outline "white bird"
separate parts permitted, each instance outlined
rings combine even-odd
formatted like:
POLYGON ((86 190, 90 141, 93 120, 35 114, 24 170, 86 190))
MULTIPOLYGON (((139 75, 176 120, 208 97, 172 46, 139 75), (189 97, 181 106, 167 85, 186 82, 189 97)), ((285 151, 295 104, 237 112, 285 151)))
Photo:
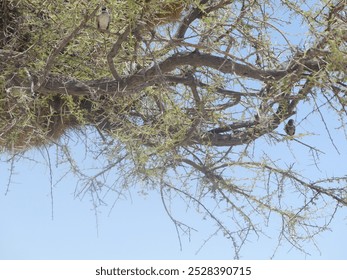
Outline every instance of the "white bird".
POLYGON ((107 10, 106 7, 102 7, 102 12, 97 17, 97 27, 100 31, 104 32, 104 31, 108 30, 110 22, 110 15, 107 10))

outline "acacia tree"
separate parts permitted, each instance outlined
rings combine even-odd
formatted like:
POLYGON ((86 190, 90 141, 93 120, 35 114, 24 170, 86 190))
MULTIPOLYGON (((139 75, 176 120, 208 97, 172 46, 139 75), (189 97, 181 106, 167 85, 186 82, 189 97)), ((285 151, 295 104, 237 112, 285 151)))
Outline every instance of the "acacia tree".
POLYGON ((339 208, 347 205, 346 176, 307 177, 293 165, 293 157, 283 158, 283 149, 291 149, 290 142, 311 153, 311 158, 319 168, 318 156, 324 152, 304 142, 309 133, 298 133, 292 136, 285 135, 279 127, 292 117, 299 123, 310 119, 323 124, 334 148, 338 150, 324 114, 327 110, 339 119, 341 131, 345 129, 346 112, 347 18, 345 1, 246 1, 211 0, 171 1, 150 0, 104 1, 112 17, 109 30, 102 32, 96 28, 95 19, 102 9, 99 1, 2 1, 0 47, 0 128, 0 145, 4 153, 18 159, 29 150, 56 145, 60 163, 68 164, 80 182, 77 194, 91 193, 96 205, 102 202, 98 194, 111 191, 119 193, 138 183, 160 192, 164 207, 179 233, 189 231, 190 227, 174 216, 167 204, 173 195, 179 195, 188 205, 214 221, 218 230, 232 241, 236 259, 245 241, 263 232, 272 219, 279 221, 279 244, 284 240, 300 250, 305 250, 304 243, 328 228, 330 222, 339 208), (84 136, 85 151, 90 158, 98 158, 100 165, 94 174, 83 170, 74 157, 74 148, 69 143, 72 131, 84 136), (271 145, 277 154, 264 153, 264 145, 271 145), (105 177, 115 175, 115 180, 108 185, 105 177))

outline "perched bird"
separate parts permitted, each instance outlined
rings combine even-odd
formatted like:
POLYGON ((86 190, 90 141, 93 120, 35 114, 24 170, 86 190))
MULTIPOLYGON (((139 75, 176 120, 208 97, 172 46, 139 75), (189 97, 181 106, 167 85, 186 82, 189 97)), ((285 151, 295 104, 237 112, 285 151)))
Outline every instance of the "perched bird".
POLYGON ((289 120, 285 126, 285 128, 284 129, 287 134, 287 135, 292 136, 295 134, 295 128, 294 121, 293 119, 289 119, 289 120))
POLYGON ((102 12, 97 17, 97 27, 100 31, 104 32, 104 31, 108 30, 110 22, 110 15, 107 10, 106 7, 102 7, 102 12))

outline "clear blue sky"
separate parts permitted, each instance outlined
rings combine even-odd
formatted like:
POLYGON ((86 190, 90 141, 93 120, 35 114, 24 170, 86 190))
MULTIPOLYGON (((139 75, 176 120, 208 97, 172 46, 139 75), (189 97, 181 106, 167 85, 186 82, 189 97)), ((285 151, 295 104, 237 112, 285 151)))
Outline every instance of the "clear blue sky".
MULTIPOLYGON (((84 201, 74 200, 72 193, 75 186, 73 182, 69 185, 60 186, 55 192, 54 221, 51 220, 50 189, 49 184, 38 169, 27 172, 21 170, 19 175, 14 178, 17 184, 12 186, 8 195, 4 197, 4 187, 1 185, 0 206, 0 259, 229 259, 233 257, 229 242, 219 234, 208 242, 199 254, 195 254, 203 242, 214 230, 208 222, 204 221, 198 216, 191 214, 185 221, 191 221, 197 228, 199 233, 193 233, 189 242, 186 236, 182 236, 184 250, 180 251, 174 226, 163 210, 159 195, 153 192, 147 199, 137 196, 136 191, 132 191, 132 201, 119 201, 108 218, 106 210, 99 214, 99 236, 97 236, 95 217, 88 200, 84 201)), ((317 239, 317 244, 321 250, 321 256, 316 250, 309 259, 347 259, 346 230, 346 209, 336 219, 332 226, 332 232, 327 232, 317 239)), ((274 242, 265 238, 248 243, 241 255, 246 259, 266 259, 271 255, 271 251, 274 247, 274 242)), ((276 258, 285 259, 301 259, 305 257, 295 251, 288 251, 287 247, 280 250, 276 258)))

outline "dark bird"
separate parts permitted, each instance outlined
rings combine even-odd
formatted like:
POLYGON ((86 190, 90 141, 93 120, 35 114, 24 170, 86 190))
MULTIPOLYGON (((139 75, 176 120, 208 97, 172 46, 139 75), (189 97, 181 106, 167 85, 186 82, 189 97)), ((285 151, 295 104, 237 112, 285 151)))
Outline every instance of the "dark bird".
POLYGON ((293 119, 289 119, 289 120, 285 126, 285 128, 284 129, 287 134, 287 135, 292 136, 295 134, 295 128, 294 121, 293 119))
POLYGON ((97 27, 101 32, 108 30, 110 22, 110 15, 107 10, 106 7, 102 7, 102 12, 97 17, 97 27))

